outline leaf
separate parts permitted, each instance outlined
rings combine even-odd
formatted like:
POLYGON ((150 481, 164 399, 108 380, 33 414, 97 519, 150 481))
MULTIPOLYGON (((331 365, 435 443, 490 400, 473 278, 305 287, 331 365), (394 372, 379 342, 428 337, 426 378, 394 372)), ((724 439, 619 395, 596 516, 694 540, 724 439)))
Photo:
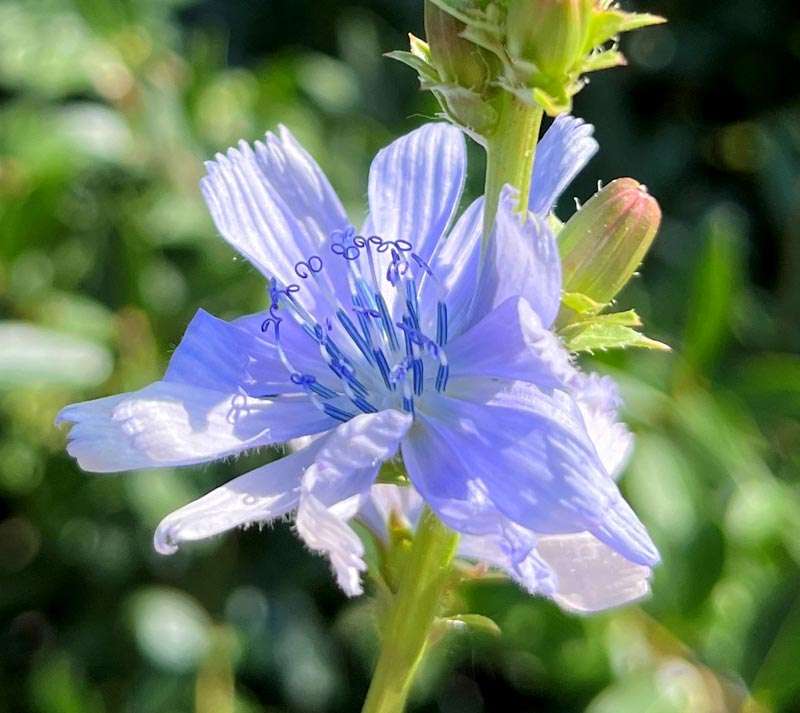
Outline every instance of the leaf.
POLYGON ((0 388, 10 388, 37 385, 61 385, 82 388, 98 385, 108 378, 112 369, 112 358, 108 349, 93 342, 64 333, 21 322, 5 321, 0 324, 0 388))
POLYGON ((638 327, 642 326, 642 321, 638 314, 632 309, 626 311, 602 315, 600 318, 604 324, 613 325, 618 325, 630 327, 638 327))
POLYGON ((434 67, 413 53, 404 51, 393 51, 383 55, 389 58, 399 61, 415 70, 423 81, 434 84, 438 83, 440 79, 434 67))
POLYGON ((600 313, 607 305, 596 301, 581 293, 567 292, 562 295, 562 305, 566 307, 580 315, 595 315, 600 313))
POLYGON ((409 33, 410 52, 416 57, 430 64, 432 60, 429 44, 411 33, 409 33))
POLYGON ((581 66, 581 73, 587 73, 626 65, 626 60, 622 53, 617 50, 611 49, 604 51, 595 53, 588 56, 583 62, 581 66))
POLYGON ((614 9, 610 9, 595 14, 592 20, 592 24, 588 49, 604 44, 621 33, 638 29, 648 26, 665 23, 666 19, 660 16, 647 13, 629 13, 614 9))
POLYGON ((591 319, 572 324, 562 329, 561 334, 568 349, 573 352, 591 352, 611 349, 640 348, 669 351, 670 347, 663 343, 648 337, 637 331, 632 327, 640 324, 638 316, 632 311, 605 315, 599 315, 591 319))

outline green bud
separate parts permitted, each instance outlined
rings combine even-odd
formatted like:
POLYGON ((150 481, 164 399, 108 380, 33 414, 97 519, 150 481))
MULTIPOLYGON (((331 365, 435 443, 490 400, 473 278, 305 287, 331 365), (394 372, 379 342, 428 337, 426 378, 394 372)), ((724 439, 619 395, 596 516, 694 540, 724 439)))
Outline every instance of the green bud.
POLYGON ((428 0, 424 7, 425 30, 432 63, 437 70, 442 81, 455 84, 478 93, 482 92, 493 77, 491 68, 496 62, 490 54, 462 36, 466 29, 466 25, 428 0))
POLYGON ((573 67, 583 59, 587 49, 593 9, 593 0, 509 0, 507 19, 507 48, 512 57, 535 64, 536 70, 554 81, 566 79, 573 67))
POLYGON ((568 293, 579 293, 601 304, 610 303, 639 267, 655 236, 660 225, 661 213, 658 203, 647 191, 645 186, 630 178, 620 178, 605 186, 573 215, 559 234, 559 245, 563 269, 563 290, 568 293))

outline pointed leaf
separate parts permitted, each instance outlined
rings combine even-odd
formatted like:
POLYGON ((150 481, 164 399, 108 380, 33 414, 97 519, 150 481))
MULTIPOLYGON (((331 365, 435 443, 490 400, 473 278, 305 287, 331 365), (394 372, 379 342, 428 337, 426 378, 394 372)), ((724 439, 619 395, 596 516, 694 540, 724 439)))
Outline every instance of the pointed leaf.
POLYGON ((561 335, 568 349, 573 352, 591 352, 611 349, 640 348, 669 351, 670 346, 646 336, 625 324, 625 320, 630 318, 630 313, 618 313, 628 317, 622 317, 622 324, 614 319, 620 319, 619 315, 602 315, 590 320, 573 324, 562 330, 561 335), (609 316, 613 319, 604 319, 609 316))
POLYGON ((638 29, 652 25, 666 23, 666 18, 648 13, 629 13, 614 9, 609 9, 595 14, 592 21, 592 27, 590 33, 590 43, 588 49, 602 45, 621 33, 638 29))
POLYGON ((422 81, 434 84, 438 83, 440 80, 436 72, 435 68, 413 53, 399 50, 387 53, 383 56, 399 61, 415 70, 422 81))
POLYGON ((562 295, 562 305, 566 307, 580 315, 594 315, 599 313, 608 305, 596 301, 581 293, 571 292, 567 292, 562 295))
POLYGON ((626 65, 627 62, 623 54, 617 50, 611 49, 602 52, 591 54, 584 60, 581 66, 581 72, 585 73, 603 70, 626 65))

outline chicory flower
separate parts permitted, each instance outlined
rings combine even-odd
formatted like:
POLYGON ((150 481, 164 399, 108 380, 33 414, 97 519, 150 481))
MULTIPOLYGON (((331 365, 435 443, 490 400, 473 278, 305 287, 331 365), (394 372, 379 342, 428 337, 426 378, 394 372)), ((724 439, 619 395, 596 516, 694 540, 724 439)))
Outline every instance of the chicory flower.
POLYGON ((310 548, 330 557, 339 586, 350 596, 362 592, 363 546, 348 522, 364 508, 381 464, 400 453, 415 490, 448 526, 464 534, 465 553, 505 569, 530 590, 555 595, 570 571, 547 554, 556 536, 580 537, 599 558, 628 564, 640 574, 659 560, 648 534, 618 490, 614 479, 630 449, 631 435, 616 419, 617 396, 609 379, 581 373, 551 330, 561 302, 561 266, 556 242, 546 220, 558 196, 597 148, 588 125, 567 116, 557 120, 542 140, 534 173, 530 214, 518 216, 512 189, 503 192, 492 237, 482 249, 482 198, 470 205, 453 225, 464 183, 466 155, 462 132, 444 123, 430 123, 396 141, 376 155, 369 176, 369 217, 357 232, 321 169, 285 128, 252 146, 244 142, 209 163, 201 187, 217 229, 269 282, 270 310, 227 323, 199 310, 171 359, 164 378, 138 391, 66 407, 58 420, 71 423, 68 450, 86 471, 103 472, 195 464, 314 435, 306 447, 236 478, 165 518, 155 533, 156 550, 171 554, 183 543, 293 513, 297 531, 310 548))

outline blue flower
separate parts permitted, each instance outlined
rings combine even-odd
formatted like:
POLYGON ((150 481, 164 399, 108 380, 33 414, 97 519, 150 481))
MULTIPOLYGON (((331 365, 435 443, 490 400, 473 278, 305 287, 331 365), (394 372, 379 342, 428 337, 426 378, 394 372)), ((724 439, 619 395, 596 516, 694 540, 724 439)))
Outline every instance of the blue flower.
POLYGON ((558 119, 539 145, 529 217, 522 221, 509 188, 502 195, 492 238, 482 251, 482 199, 472 203, 452 226, 464 183, 466 156, 462 133, 447 124, 430 123, 391 144, 377 155, 369 173, 369 218, 359 232, 350 223, 337 196, 315 162, 284 127, 252 146, 243 142, 208 164, 201 188, 220 234, 266 276, 271 300, 269 311, 226 323, 201 310, 191 322, 162 380, 134 392, 66 407, 58 420, 71 423, 68 450, 85 470, 101 472, 194 464, 314 435, 303 448, 237 478, 165 518, 154 535, 157 551, 170 554, 182 543, 293 513, 297 531, 311 549, 329 555, 340 587, 350 596, 361 592, 362 545, 348 523, 364 507, 381 464, 400 453, 415 489, 446 524, 464 534, 466 552, 503 568, 532 591, 554 594, 566 570, 552 565, 540 550, 553 536, 578 535, 606 556, 646 569, 659 561, 656 548, 613 481, 631 445, 630 433, 616 420, 617 398, 611 381, 579 371, 551 329, 560 304, 561 276, 557 245, 545 219, 561 192, 597 148, 589 126, 569 117, 558 119))

